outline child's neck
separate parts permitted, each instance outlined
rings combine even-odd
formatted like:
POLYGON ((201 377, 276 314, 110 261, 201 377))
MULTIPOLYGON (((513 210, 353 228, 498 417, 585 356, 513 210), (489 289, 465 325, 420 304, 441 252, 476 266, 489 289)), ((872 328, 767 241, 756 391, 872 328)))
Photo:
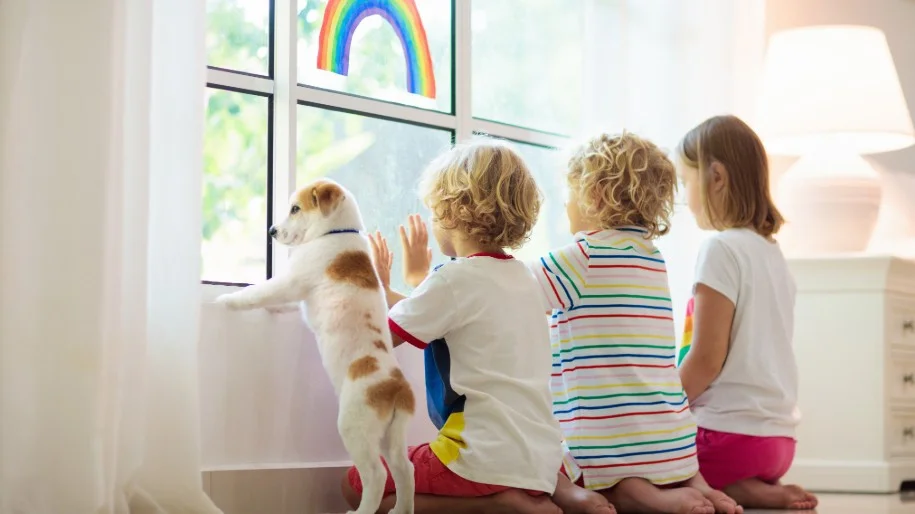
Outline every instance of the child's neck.
POLYGON ((475 241, 463 240, 465 241, 455 241, 454 243, 455 257, 467 257, 472 255, 485 254, 505 254, 504 249, 493 245, 483 245, 475 241))

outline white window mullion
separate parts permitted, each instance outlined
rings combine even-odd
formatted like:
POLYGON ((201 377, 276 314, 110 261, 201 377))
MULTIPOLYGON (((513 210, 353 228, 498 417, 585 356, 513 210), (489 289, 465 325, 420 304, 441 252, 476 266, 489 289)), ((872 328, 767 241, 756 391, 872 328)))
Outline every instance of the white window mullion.
MULTIPOLYGON (((273 219, 275 224, 286 216, 287 200, 295 188, 295 181, 297 146, 297 74, 298 4, 297 0, 275 0, 274 11, 275 20, 274 41, 274 113, 273 136, 274 140, 273 155, 273 219)), ((288 264, 289 252, 280 246, 274 245, 272 261, 274 275, 284 272, 288 264)))
POLYGON ((242 91, 248 91, 266 94, 271 94, 274 90, 273 81, 265 77, 261 77, 239 73, 216 68, 207 68, 207 83, 213 85, 226 87, 242 91))
POLYGON ((456 131, 456 142, 466 141, 473 136, 472 89, 472 28, 471 24, 472 0, 455 0, 455 64, 454 68, 455 78, 455 85, 453 94, 455 95, 455 113, 457 122, 456 131))
POLYGON ((560 148, 568 144, 569 138, 565 136, 538 131, 512 125, 506 124, 480 119, 472 119, 470 128, 474 132, 482 133, 490 136, 512 140, 517 142, 556 148, 560 148))
POLYGON ((455 117, 446 113, 418 108, 406 105, 324 89, 304 86, 299 86, 296 92, 298 100, 308 105, 340 110, 361 115, 371 116, 446 129, 456 129, 455 117))

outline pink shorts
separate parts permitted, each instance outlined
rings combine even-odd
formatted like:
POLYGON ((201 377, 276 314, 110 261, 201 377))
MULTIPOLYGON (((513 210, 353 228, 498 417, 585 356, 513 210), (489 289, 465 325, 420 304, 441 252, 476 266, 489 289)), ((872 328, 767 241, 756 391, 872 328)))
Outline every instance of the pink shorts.
POLYGON ((795 454, 796 441, 788 437, 761 437, 708 430, 699 427, 696 440, 700 472, 712 488, 721 489, 741 480, 756 478, 768 483, 775 483, 787 472, 791 465, 795 454))
MULTIPOLYGON (((415 486, 415 493, 440 496, 461 497, 480 497, 499 493, 511 489, 510 487, 477 483, 464 479, 445 466, 431 450, 428 444, 408 448, 408 457, 414 466, 415 486)), ((356 467, 351 467, 348 473, 349 482, 354 491, 362 495, 362 483, 356 467)), ((384 491, 386 495, 394 493, 396 489, 391 475, 385 462, 385 467, 388 473, 384 491)), ((538 496, 546 493, 537 491, 524 491, 533 496, 538 496)))

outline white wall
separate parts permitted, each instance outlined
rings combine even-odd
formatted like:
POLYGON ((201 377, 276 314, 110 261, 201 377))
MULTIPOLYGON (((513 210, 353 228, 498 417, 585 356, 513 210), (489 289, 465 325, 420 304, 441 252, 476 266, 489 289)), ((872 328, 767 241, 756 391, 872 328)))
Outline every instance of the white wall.
MULTIPOLYGON (((338 436, 336 426, 336 397, 322 365, 313 336, 307 329, 297 313, 277 315, 261 310, 238 313, 207 303, 227 287, 204 285, 204 301, 199 354, 202 448, 204 469, 256 469, 264 467, 334 467, 349 459, 338 436)), ((422 352, 407 344, 395 351, 417 395, 418 406, 409 437, 411 445, 430 440, 436 432, 428 418, 424 398, 422 352)))
MULTIPOLYGON (((910 112, 915 112, 915 0, 766 0, 766 35, 784 29, 812 25, 837 24, 857 24, 874 26, 884 31, 891 49, 910 112)), ((915 257, 915 146, 900 151, 867 157, 868 161, 882 174, 884 181, 883 203, 880 218, 869 250, 915 257)), ((774 176, 783 173, 791 161, 786 159, 773 159, 774 176)))

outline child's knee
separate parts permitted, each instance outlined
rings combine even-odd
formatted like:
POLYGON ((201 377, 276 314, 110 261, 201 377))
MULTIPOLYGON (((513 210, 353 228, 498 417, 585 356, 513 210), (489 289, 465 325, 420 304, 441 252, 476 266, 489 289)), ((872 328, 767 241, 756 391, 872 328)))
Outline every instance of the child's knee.
POLYGON ((345 473, 342 479, 341 490, 344 498, 348 505, 353 509, 357 508, 361 500, 361 496, 353 487, 350 478, 349 473, 345 473))

